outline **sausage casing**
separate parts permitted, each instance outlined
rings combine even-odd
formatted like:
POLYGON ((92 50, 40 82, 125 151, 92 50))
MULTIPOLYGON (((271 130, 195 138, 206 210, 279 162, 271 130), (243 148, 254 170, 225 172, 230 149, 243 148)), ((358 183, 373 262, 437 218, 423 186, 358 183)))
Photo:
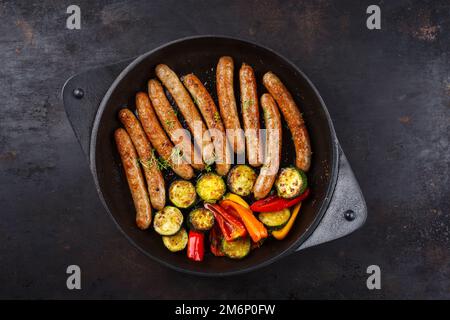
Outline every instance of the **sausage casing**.
POLYGON ((156 75, 168 90, 174 99, 194 138, 195 142, 200 149, 205 163, 209 164, 214 162, 214 145, 203 121, 196 107, 189 94, 174 71, 164 64, 159 64, 155 69, 156 75))
POLYGON ((138 112, 138 116, 141 122, 143 128, 152 145, 154 146, 158 154, 169 164, 175 173, 184 179, 188 180, 192 178, 194 174, 192 167, 184 161, 182 157, 173 145, 160 125, 152 105, 147 94, 139 91, 136 96, 136 107, 138 112))
POLYGON ((240 125, 238 111, 234 91, 234 83, 233 79, 234 73, 234 63, 232 58, 228 56, 224 56, 219 59, 216 71, 216 85, 218 101, 221 116, 225 127, 227 131, 227 136, 231 144, 232 141, 233 150, 237 153, 243 153, 245 150, 245 140, 243 132, 240 125))
POLYGON ((152 207, 158 210, 164 208, 166 199, 164 179, 160 170, 159 170, 154 158, 154 154, 152 152, 152 147, 150 142, 146 136, 144 131, 140 123, 132 112, 128 109, 122 109, 119 113, 119 119, 124 126, 131 139, 139 157, 139 161, 143 169, 145 178, 147 182, 147 187, 152 207))
POLYGON ((183 82, 185 86, 196 101, 200 111, 210 131, 215 150, 216 162, 216 170, 219 175, 224 175, 228 173, 230 165, 228 145, 225 131, 220 114, 212 98, 200 80, 193 74, 189 74, 183 77, 183 82))
POLYGON ((266 197, 271 190, 279 169, 282 145, 282 127, 280 115, 275 101, 271 95, 266 93, 261 96, 261 106, 263 111, 266 128, 265 149, 265 156, 264 163, 262 167, 255 183, 253 192, 256 199, 260 199, 266 197))
POLYGON ((302 116, 300 110, 296 104, 290 93, 278 77, 273 72, 267 72, 263 77, 263 84, 276 101, 286 121, 292 135, 296 153, 296 166, 303 171, 308 171, 311 163, 311 149, 309 136, 302 116))
POLYGON ((126 176, 136 211, 136 224, 141 229, 147 229, 150 225, 152 218, 152 211, 144 180, 138 161, 138 157, 130 137, 123 127, 116 130, 114 135, 116 143, 126 175, 126 176))
POLYGON ((177 117, 164 92, 164 90, 161 84, 158 80, 153 79, 148 82, 148 93, 160 122, 173 143, 180 148, 186 161, 194 168, 198 170, 204 170, 204 164, 201 157, 198 153, 191 141, 190 137, 182 126, 177 117))
POLYGON ((247 152, 247 157, 249 164, 255 167, 262 165, 262 149, 260 146, 260 134, 259 111, 256 80, 254 72, 252 67, 244 63, 241 67, 239 74, 240 84, 241 104, 245 133, 247 152))

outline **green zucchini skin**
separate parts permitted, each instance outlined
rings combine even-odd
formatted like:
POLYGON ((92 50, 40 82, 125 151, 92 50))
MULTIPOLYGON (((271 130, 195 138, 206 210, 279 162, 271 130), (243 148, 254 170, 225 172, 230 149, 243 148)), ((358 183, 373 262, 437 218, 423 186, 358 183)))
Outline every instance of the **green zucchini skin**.
POLYGON ((176 180, 170 185, 169 190, 169 199, 176 207, 184 209, 191 207, 195 203, 196 199, 196 191, 194 186, 191 182, 184 180, 176 180))
POLYGON ((228 186, 232 192, 241 196, 248 196, 252 192, 254 184, 257 178, 255 171, 250 167, 246 165, 237 165, 231 169, 228 175, 227 182, 228 186))
POLYGON ((196 191, 200 198, 206 202, 214 203, 218 200, 222 198, 226 190, 226 186, 224 180, 218 175, 214 173, 206 173, 199 178, 196 185, 196 191))
POLYGON ((214 217, 213 213, 208 210, 204 208, 198 208, 193 210, 189 213, 189 215, 188 222, 190 227, 195 230, 198 231, 207 231, 211 229, 213 227, 214 223, 214 217))
POLYGON ((270 228, 280 228, 286 224, 289 221, 290 215, 291 217, 290 210, 286 208, 280 211, 270 212, 263 212, 258 215, 258 219, 266 226, 270 228))
POLYGON ((153 227, 157 233, 164 236, 168 236, 176 234, 181 228, 184 219, 183 215, 179 209, 175 207, 171 206, 165 206, 162 210, 157 212, 154 219, 153 227))
POLYGON ((188 235, 185 229, 181 228, 176 234, 169 236, 162 236, 163 243, 168 250, 172 252, 177 252, 183 250, 186 246, 188 242, 188 235))
POLYGON ((249 253, 251 249, 251 242, 249 237, 244 237, 246 238, 240 238, 236 240, 232 241, 227 241, 224 239, 222 239, 222 250, 227 257, 233 259, 241 259, 247 256, 249 253))
POLYGON ((275 186, 277 191, 278 196, 284 198, 289 199, 294 198, 302 194, 306 190, 307 186, 307 178, 305 173, 301 170, 295 167, 288 167, 280 170, 280 172, 275 182, 275 186))

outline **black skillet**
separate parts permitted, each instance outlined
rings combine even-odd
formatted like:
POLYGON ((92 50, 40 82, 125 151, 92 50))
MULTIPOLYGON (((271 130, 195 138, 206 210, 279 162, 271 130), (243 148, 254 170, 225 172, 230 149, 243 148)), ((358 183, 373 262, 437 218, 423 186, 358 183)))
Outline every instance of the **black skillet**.
MULTIPOLYGON (((317 90, 306 76, 294 65, 285 58, 269 49, 250 42, 232 38, 213 36, 201 36, 182 39, 169 43, 133 59, 90 70, 74 76, 67 81, 62 92, 67 116, 83 149, 88 158, 98 193, 107 210, 125 236, 138 248, 148 256, 176 270, 205 276, 221 276, 247 272, 269 264, 290 253, 344 236, 359 228, 364 222, 367 214, 364 200, 357 182, 340 147, 327 109, 317 90), (303 113, 311 139, 313 154, 311 169, 308 174, 309 183, 312 193, 309 199, 303 204, 301 212, 287 238, 282 241, 271 239, 244 259, 236 261, 207 254, 201 263, 191 262, 184 253, 175 254, 168 251, 162 244, 161 237, 151 230, 141 231, 135 225, 135 211, 113 139, 113 131, 121 125, 117 118, 118 110, 126 105, 134 110, 134 98, 137 91, 146 91, 147 80, 155 77, 154 68, 159 63, 168 64, 179 76, 193 72, 205 83, 208 90, 216 100, 215 80, 215 69, 219 56, 228 55, 233 56, 236 72, 244 61, 254 68, 258 82, 259 96, 266 91, 261 84, 262 75, 269 70, 277 74, 291 92, 303 113)), ((290 132, 283 126, 283 148, 282 165, 294 164, 294 155, 290 132)), ((240 92, 236 87, 237 100, 240 92)))

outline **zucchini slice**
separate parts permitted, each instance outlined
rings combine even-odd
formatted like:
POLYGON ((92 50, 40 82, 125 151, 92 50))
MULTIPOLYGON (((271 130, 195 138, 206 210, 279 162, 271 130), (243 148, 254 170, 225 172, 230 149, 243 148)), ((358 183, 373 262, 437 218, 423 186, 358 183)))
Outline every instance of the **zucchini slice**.
POLYGON ((214 216, 212 212, 204 208, 197 208, 189 213, 189 224, 194 230, 201 231, 205 231, 209 230, 213 227, 214 223, 214 216))
POLYGON ((161 211, 157 212, 154 218, 154 228, 157 233, 164 236, 168 236, 173 235, 179 231, 183 222, 183 215, 179 209, 175 207, 171 206, 165 206, 161 211))
POLYGON ((246 165, 237 165, 230 170, 227 181, 229 187, 232 192, 241 196, 248 196, 252 191, 254 184, 256 180, 257 176, 254 170, 250 167, 246 165))
POLYGON ((176 234, 169 236, 162 236, 162 238, 163 242, 167 249, 171 251, 172 252, 177 252, 183 250, 186 246, 188 242, 188 235, 185 229, 181 228, 176 234))
POLYGON ((244 237, 246 238, 240 238, 236 240, 232 241, 226 241, 224 238, 222 241, 222 249, 225 255, 230 258, 233 259, 241 259, 248 255, 250 251, 251 247, 251 242, 249 237, 244 237))
POLYGON ((184 208, 188 208, 194 204, 196 200, 196 191, 194 186, 191 182, 184 180, 176 180, 170 185, 169 190, 169 199, 176 207, 186 209, 184 208))
POLYGON ((279 228, 285 225, 288 221, 290 217, 290 211, 288 207, 280 211, 270 212, 265 212, 261 213, 258 215, 258 219, 266 226, 272 228, 279 228))
POLYGON ((208 173, 201 176, 197 182, 196 187, 197 193, 203 201, 213 203, 220 199, 224 194, 226 190, 226 185, 222 178, 218 175, 214 173, 208 173))
POLYGON ((278 196, 289 199, 290 198, 294 198, 298 196, 304 192, 307 187, 307 178, 305 173, 301 170, 292 166, 287 168, 283 168, 280 172, 275 183, 276 188, 278 196))

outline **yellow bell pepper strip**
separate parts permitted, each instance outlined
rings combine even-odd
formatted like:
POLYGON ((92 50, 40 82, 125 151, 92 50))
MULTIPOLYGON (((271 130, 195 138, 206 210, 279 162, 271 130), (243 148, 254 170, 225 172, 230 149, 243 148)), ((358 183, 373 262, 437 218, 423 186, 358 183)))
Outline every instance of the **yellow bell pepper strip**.
POLYGON ((263 224, 254 216, 251 210, 240 205, 230 200, 223 200, 220 202, 220 206, 229 211, 233 210, 233 211, 239 215, 253 241, 253 242, 257 242, 262 239, 267 238, 268 234, 267 230, 263 224))
POLYGON ((249 209, 250 207, 248 203, 241 197, 240 196, 233 193, 228 193, 222 198, 225 200, 230 200, 234 202, 239 204, 245 208, 249 209))
POLYGON ((291 216, 289 220, 284 227, 279 230, 276 230, 272 232, 272 236, 278 240, 283 240, 287 235, 291 229, 296 218, 298 214, 302 203, 300 202, 293 208, 291 216))

